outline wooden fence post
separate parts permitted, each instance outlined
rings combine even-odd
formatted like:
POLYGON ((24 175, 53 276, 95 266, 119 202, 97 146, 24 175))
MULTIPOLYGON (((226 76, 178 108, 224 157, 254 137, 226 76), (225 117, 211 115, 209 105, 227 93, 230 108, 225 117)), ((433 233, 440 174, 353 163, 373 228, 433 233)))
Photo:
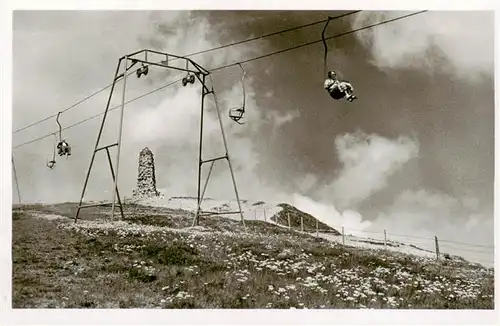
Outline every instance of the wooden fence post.
POLYGON ((386 248, 387 242, 387 236, 386 229, 384 229, 384 248, 386 248))
POLYGON ((345 247, 345 235, 344 228, 342 225, 342 242, 345 247))
POLYGON ((291 228, 291 224, 289 212, 287 212, 288 226, 289 230, 291 228))
POLYGON ((316 221, 316 237, 319 237, 319 222, 317 218, 316 221))
POLYGON ((439 247, 438 238, 439 237, 435 236, 435 245, 436 255, 436 259, 439 259, 440 255, 439 247))
POLYGON ((302 215, 300 216, 301 220, 301 232, 305 232, 304 231, 303 216, 302 215))
POLYGON ((266 209, 264 208, 263 210, 264 214, 264 219, 266 223, 267 221, 266 209))

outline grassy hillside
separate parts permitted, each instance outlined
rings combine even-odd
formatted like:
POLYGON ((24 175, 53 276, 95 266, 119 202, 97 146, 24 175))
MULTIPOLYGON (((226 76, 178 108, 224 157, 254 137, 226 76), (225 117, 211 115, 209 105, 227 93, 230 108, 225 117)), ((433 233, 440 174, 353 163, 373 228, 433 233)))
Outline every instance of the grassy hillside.
POLYGON ((316 218, 309 214, 299 210, 293 206, 283 203, 278 205, 284 209, 277 214, 272 217, 271 216, 271 220, 279 224, 283 225, 288 226, 288 219, 290 219, 290 224, 291 228, 295 229, 300 230, 302 226, 301 227, 302 222, 304 230, 310 230, 308 231, 316 230, 316 223, 318 223, 318 229, 325 233, 331 233, 334 235, 341 235, 341 233, 329 226, 321 222, 318 222, 316 218))
POLYGON ((49 206, 16 207, 13 211, 13 308, 53 307, 64 308, 357 308, 419 308, 494 309, 493 270, 479 267, 462 261, 439 261, 413 256, 343 246, 260 221, 248 221, 246 234, 239 222, 216 216, 204 219, 199 227, 189 228, 192 216, 185 211, 139 206, 127 206, 128 221, 109 220, 110 208, 84 209, 81 220, 76 225, 72 220, 76 205, 72 204, 49 206))

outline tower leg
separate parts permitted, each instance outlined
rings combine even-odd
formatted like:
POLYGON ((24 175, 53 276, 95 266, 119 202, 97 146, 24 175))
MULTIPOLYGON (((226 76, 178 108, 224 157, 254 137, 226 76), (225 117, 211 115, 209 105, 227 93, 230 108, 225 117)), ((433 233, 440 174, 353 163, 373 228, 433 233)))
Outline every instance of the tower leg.
POLYGON ((17 175, 17 173, 14 160, 14 156, 12 154, 12 164, 13 172, 16 184, 17 193, 18 197, 18 201, 20 205, 22 203, 20 191, 19 183, 17 175))
MULTIPOLYGON (((116 174, 113 178, 113 192, 112 207, 111 218, 114 219, 115 201, 117 193, 118 178, 119 174, 119 166, 121 147, 122 132, 123 128, 124 111, 126 87, 127 67, 128 59, 127 61, 127 56, 125 56, 123 66, 124 66, 123 71, 123 86, 122 101, 120 113, 119 131, 118 138, 116 165, 116 174)), ((123 219, 123 212, 122 217, 123 219)), ((122 212, 122 207, 121 210, 122 212)))
MULTIPOLYGON (((115 175, 114 171, 110 154, 109 149, 110 148, 106 148, 106 152, 108 161, 110 168, 113 180, 114 183, 115 181, 115 175)), ((118 203, 120 208, 120 212, 123 220, 124 216, 123 211, 123 206, 121 201, 117 185, 115 184, 115 190, 117 195, 118 203)))
POLYGON ((120 66, 123 59, 124 58, 120 58, 117 65, 113 81, 107 103, 105 111, 103 117, 94 148, 89 167, 87 172, 82 191, 79 203, 75 217, 74 221, 76 223, 82 206, 83 200, 88 182, 95 158, 96 153, 97 153, 100 140, 102 134, 112 97, 116 83, 116 82, 119 77, 118 73, 119 73, 120 66))
POLYGON ((236 182, 230 158, 228 152, 229 152, 225 133, 216 95, 213 89, 213 84, 210 92, 205 85, 205 75, 199 79, 202 84, 202 97, 200 117, 200 129, 199 150, 198 173, 197 202, 197 207, 194 219, 192 225, 198 225, 200 215, 202 198, 203 198, 212 170, 214 161, 221 159, 227 159, 238 206, 240 217, 244 228, 246 229, 246 227, 236 182), (226 154, 224 156, 204 161, 202 157, 203 143, 203 134, 204 112, 204 102, 205 96, 210 93, 213 93, 218 118, 223 142, 226 154), (203 193, 201 193, 201 176, 203 163, 208 163, 208 161, 212 163, 204 186, 203 193))
MULTIPOLYGON (((199 224, 199 216, 201 204, 201 178, 203 159, 202 161, 203 143, 203 135, 204 113, 204 103, 205 97, 207 93, 205 89, 205 76, 204 74, 201 81, 202 83, 202 96, 201 100, 200 123, 199 147, 198 177, 197 194, 197 207, 195 217, 193 222, 193 226, 199 224)), ((207 181, 208 184, 208 178, 207 181)))
POLYGON ((241 205, 239 195, 235 178, 234 173, 229 155, 229 151, 228 149, 226 137, 219 108, 218 103, 218 101, 215 92, 213 92, 214 99, 219 122, 223 141, 226 153, 225 157, 226 157, 230 171, 233 185, 235 193, 239 211, 241 220, 242 223, 244 228, 246 229, 245 221, 241 207, 241 205))

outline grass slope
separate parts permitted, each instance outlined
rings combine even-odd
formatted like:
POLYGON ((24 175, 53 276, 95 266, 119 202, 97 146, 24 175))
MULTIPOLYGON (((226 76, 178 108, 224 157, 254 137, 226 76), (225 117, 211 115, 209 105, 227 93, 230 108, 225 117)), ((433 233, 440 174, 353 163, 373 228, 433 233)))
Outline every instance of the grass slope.
POLYGON ((334 235, 341 235, 341 233, 329 226, 321 222, 317 221, 316 218, 309 214, 299 210, 293 206, 283 203, 278 205, 278 206, 283 208, 283 210, 277 214, 271 217, 271 220, 279 224, 288 226, 288 219, 290 219, 290 227, 296 229, 301 229, 301 225, 303 222, 303 227, 305 231, 311 232, 316 230, 316 223, 318 223, 318 229, 323 233, 330 233, 334 235))
POLYGON ((127 221, 110 221, 110 208, 82 209, 82 219, 76 225, 72 220, 77 205, 68 203, 60 205, 17 207, 13 210, 13 308, 291 308, 413 308, 494 309, 494 287, 493 270, 475 266, 462 261, 440 261, 401 254, 347 247, 260 221, 248 221, 245 234, 239 222, 216 216, 204 219, 199 227, 189 228, 192 216, 183 211, 127 205, 127 221))

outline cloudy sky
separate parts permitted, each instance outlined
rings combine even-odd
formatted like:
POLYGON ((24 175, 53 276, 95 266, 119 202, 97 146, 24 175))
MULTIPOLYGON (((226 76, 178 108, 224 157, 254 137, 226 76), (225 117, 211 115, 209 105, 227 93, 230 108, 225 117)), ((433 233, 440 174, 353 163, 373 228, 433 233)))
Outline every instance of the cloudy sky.
MULTIPOLYGON (((493 64, 493 37, 494 17, 492 12, 428 12, 420 15, 328 41, 328 66, 336 68, 341 77, 352 82, 359 99, 352 103, 332 100, 323 89, 323 47, 321 43, 245 63, 246 123, 241 127, 227 118, 227 109, 242 105, 241 70, 236 66, 212 72, 213 83, 223 116, 241 198, 292 203, 333 225, 344 225, 356 230, 380 230, 426 237, 436 235, 443 239, 493 245, 494 107, 493 64)), ((111 83, 119 56, 145 48, 183 55, 338 15, 346 12, 292 11, 136 11, 26 11, 13 13, 13 131, 62 110, 111 83)), ((130 196, 136 182, 138 152, 147 145, 155 154, 158 187, 168 196, 196 195, 200 92, 199 83, 185 88, 178 83, 127 105, 125 111, 119 185, 123 195, 130 196)), ((100 116, 62 132, 74 149, 70 159, 58 158, 55 169, 50 170, 44 165, 52 156, 54 136, 13 149, 23 202, 78 202, 101 120, 100 116)), ((317 25, 192 57, 207 70, 320 39, 323 25, 317 25)), ((183 76, 179 72, 151 69, 146 79, 127 78, 127 101, 183 76)), ((327 36, 403 15, 410 12, 363 12, 330 22, 327 36)), ((97 155, 85 199, 110 199, 112 184, 108 166, 103 152, 97 155)), ((103 112, 108 94, 106 90, 61 115, 62 127, 103 112)), ((205 158, 224 154, 211 96, 207 101, 205 158)), ((208 197, 234 198, 227 167, 221 160, 216 166, 207 193, 208 197)), ((13 135, 13 147, 57 130, 56 119, 51 119, 13 135)), ((115 110, 109 115, 101 145, 112 143, 117 140, 119 111, 115 110)), ((120 104, 121 97, 119 91, 112 98, 112 106, 120 104)), ((491 259, 493 254, 474 253, 483 261, 491 259)))

